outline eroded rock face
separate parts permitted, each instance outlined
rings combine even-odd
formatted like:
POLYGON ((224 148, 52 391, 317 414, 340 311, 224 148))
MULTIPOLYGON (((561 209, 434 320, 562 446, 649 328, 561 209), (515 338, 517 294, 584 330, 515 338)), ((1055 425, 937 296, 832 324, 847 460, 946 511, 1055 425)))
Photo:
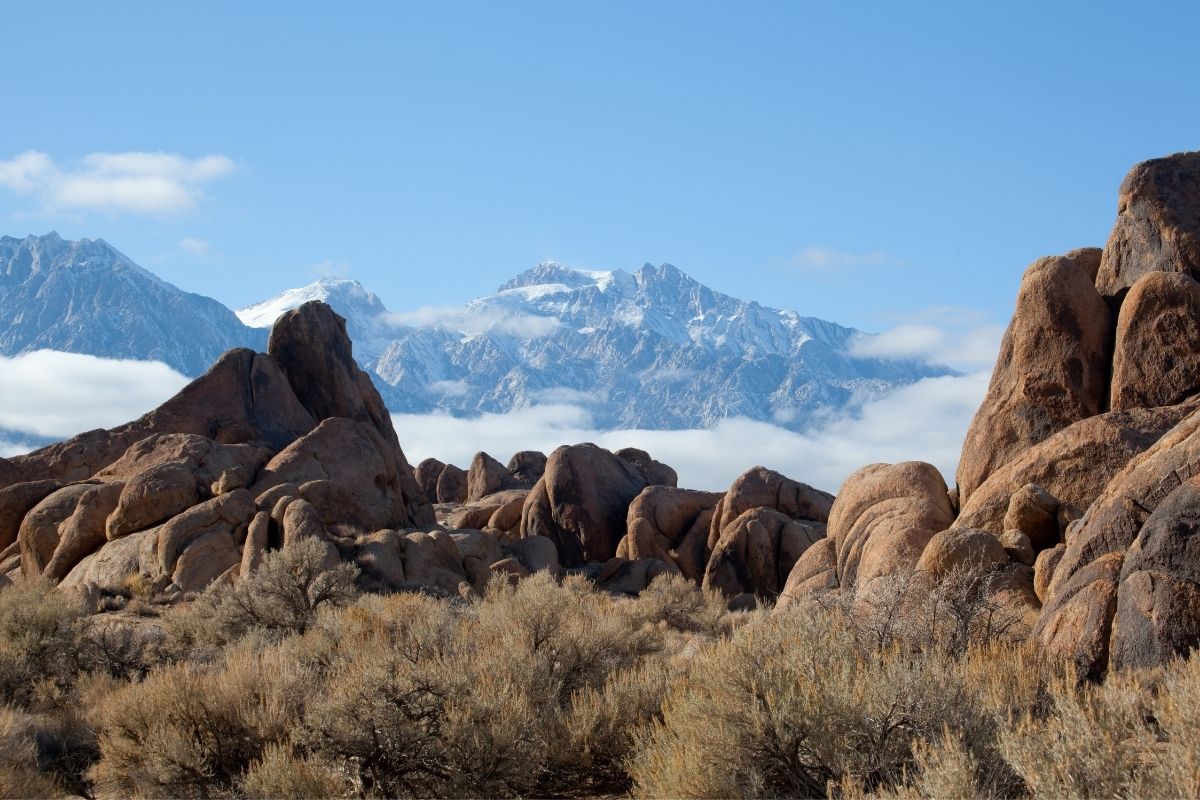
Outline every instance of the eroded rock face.
POLYGON ((1005 518, 1013 497, 1026 485, 1034 484, 1043 488, 1060 501, 1060 508, 1086 510, 1102 492, 1106 485, 1135 457, 1149 448, 1200 406, 1194 402, 1179 406, 1105 413, 1073 424, 1018 456, 991 474, 962 507, 957 525, 987 530, 998 535, 1008 527, 1005 518))
POLYGON ((507 473, 522 486, 526 485, 531 488, 544 474, 547 461, 546 455, 539 451, 528 450, 518 452, 513 455, 507 465, 507 473))
POLYGON ((648 485, 661 485, 673 487, 677 486, 677 475, 674 469, 668 465, 653 459, 648 452, 635 448, 624 448, 616 451, 615 455, 624 459, 633 465, 641 474, 648 485))
POLYGON ((1200 341, 1200 284, 1186 273, 1150 272, 1138 279, 1124 300, 1118 319, 1113 361, 1110 406, 1114 410, 1175 405, 1200 391, 1200 349, 1195 344, 1200 341))
POLYGON ((967 433, 957 474, 960 503, 966 505, 977 488, 1004 464, 1073 423, 1103 412, 1107 403, 1113 322, 1110 310, 1096 290, 1091 277, 1101 252, 1093 248, 1038 260, 1026 270, 1017 299, 1015 313, 1003 339, 1000 353, 986 396, 967 433))
POLYGON ((56 480, 44 480, 16 484, 0 490, 0 551, 16 542, 22 520, 33 508, 50 494, 62 487, 62 483, 56 480))
POLYGON ((730 598, 744 593, 772 597, 780 593, 794 565, 807 549, 825 537, 825 524, 818 522, 794 519, 771 508, 755 508, 745 512, 724 528, 709 558, 702 584, 704 588, 720 591, 730 598))
POLYGON ((1118 193, 1118 217, 1104 251, 1096 283, 1104 297, 1117 300, 1145 274, 1155 271, 1181 273, 1200 280, 1200 152, 1187 152, 1144 162, 1134 167, 1124 180, 1118 193))
POLYGON ((485 452, 479 451, 474 457, 467 473, 467 502, 473 502, 505 488, 508 472, 505 466, 485 452))
POLYGON ((834 496, 760 466, 756 466, 737 478, 715 508, 709 534, 710 551, 716 543, 725 527, 747 510, 764 507, 773 509, 791 518, 819 522, 827 522, 834 496))
POLYGON ((593 444, 558 447, 549 457, 545 473, 528 495, 523 508, 520 529, 521 536, 542 535, 553 541, 565 566, 575 566, 588 561, 607 561, 615 556, 618 545, 625 532, 625 522, 629 505, 646 485, 644 477, 629 462, 593 444))
POLYGON ((447 464, 439 475, 436 486, 436 503, 455 503, 459 504, 467 502, 468 491, 467 472, 452 464, 447 464))
POLYGON ((927 544, 935 535, 951 526, 955 517, 944 480, 936 468, 923 462, 903 462, 899 464, 875 464, 862 468, 846 479, 829 514, 828 535, 835 543, 837 562, 837 581, 844 590, 868 583, 876 578, 915 567, 927 544))
POLYGON ((440 502, 437 498, 437 482, 446 464, 435 458, 426 458, 414 468, 414 476, 426 499, 430 502, 440 502))
POLYGON ((630 503, 626 523, 626 534, 619 544, 617 555, 630 560, 653 558, 673 565, 686 577, 699 583, 702 579, 708 560, 707 539, 714 508, 723 495, 717 493, 683 489, 662 485, 652 485, 647 487, 630 503))
POLYGON ((781 613, 804 599, 830 592, 838 588, 836 542, 827 536, 807 548, 794 565, 776 602, 775 613, 781 613))

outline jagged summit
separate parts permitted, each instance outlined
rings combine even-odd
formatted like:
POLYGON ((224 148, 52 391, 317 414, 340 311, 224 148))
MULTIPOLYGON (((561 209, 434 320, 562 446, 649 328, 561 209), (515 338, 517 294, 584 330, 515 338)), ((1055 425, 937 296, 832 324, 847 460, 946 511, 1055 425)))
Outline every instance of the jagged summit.
POLYGON ((142 268, 102 239, 69 241, 52 232, 43 236, 0 237, 0 354, 11 355, 45 348, 107 357, 158 360, 187 375, 201 375, 225 350, 240 346, 262 347, 266 336, 243 326, 233 313, 213 299, 183 291, 142 268))

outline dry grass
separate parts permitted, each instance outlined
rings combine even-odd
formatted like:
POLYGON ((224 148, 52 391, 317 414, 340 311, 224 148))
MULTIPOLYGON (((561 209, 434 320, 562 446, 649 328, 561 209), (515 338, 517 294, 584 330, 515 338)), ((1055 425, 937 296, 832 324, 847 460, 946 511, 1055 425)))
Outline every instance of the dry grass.
POLYGON ((984 797, 1197 796, 1200 792, 1200 662, 1179 661, 1155 672, 1113 675, 1103 686, 1079 686, 1046 660, 970 575, 938 592, 916 592, 912 580, 873 596, 874 608, 850 603, 730 614, 720 599, 673 577, 661 578, 639 599, 615 598, 575 576, 558 583, 544 572, 520 582, 494 581, 482 598, 447 600, 416 594, 354 596, 351 571, 324 571, 301 549, 274 554, 254 578, 143 619, 126 612, 86 618, 70 597, 37 582, 0 590, 0 794, 7 796, 185 797, 606 796, 630 793, 642 797, 984 797))

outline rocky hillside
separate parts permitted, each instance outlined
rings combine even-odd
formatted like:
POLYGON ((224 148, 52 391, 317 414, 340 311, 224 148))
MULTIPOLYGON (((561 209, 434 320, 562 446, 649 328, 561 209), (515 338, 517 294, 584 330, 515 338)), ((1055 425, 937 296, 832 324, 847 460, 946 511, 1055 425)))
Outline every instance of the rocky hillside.
POLYGON ((1200 555, 1192 545, 1200 526, 1200 365, 1194 348, 1200 320, 1200 152, 1138 164, 1120 187, 1117 222, 1107 245, 1037 260, 1027 269, 987 395, 967 435, 955 489, 928 463, 871 464, 849 477, 836 498, 761 467, 750 468, 721 494, 679 488, 674 470, 635 448, 613 453, 588 443, 514 455, 506 465, 482 452, 465 468, 431 460, 409 467, 379 395, 352 358, 345 322, 320 301, 307 302, 275 322, 266 354, 234 349, 172 400, 139 420, 0 463, 0 570, 5 579, 44 575, 93 599, 134 577, 163 596, 179 598, 213 583, 246 581, 267 552, 308 538, 319 542, 329 564, 353 560, 363 589, 476 596, 498 575, 516 583, 533 572, 576 573, 615 594, 639 594, 657 576, 670 572, 720 594, 733 609, 773 600, 776 614, 788 614, 817 598, 894 626, 947 623, 914 618, 906 597, 935 598, 975 635, 1016 637, 1029 632, 1081 678, 1098 678, 1111 669, 1159 664, 1200 644, 1200 555))
POLYGON ((44 348, 106 357, 162 361, 187 376, 203 374, 225 350, 241 346, 260 347, 266 342, 262 332, 242 324, 234 314, 214 299, 182 291, 138 266, 103 240, 64 241, 55 233, 18 239, 0 236, 0 355, 12 355, 44 348))

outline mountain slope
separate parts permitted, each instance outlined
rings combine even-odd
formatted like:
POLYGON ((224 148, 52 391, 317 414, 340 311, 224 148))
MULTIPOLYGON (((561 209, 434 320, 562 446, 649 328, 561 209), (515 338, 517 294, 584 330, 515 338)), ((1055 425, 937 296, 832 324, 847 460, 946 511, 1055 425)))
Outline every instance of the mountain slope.
POLYGON ((158 360, 191 377, 202 373, 227 349, 240 346, 263 347, 266 334, 242 324, 232 312, 216 300, 183 291, 148 272, 102 240, 67 241, 53 233, 21 239, 0 236, 0 354, 11 355, 45 348, 108 357, 158 360))
POLYGON ((803 430, 856 401, 879 396, 924 377, 947 374, 952 371, 919 363, 851 357, 848 346, 856 330, 714 292, 671 265, 599 272, 576 270, 549 261, 515 277, 493 294, 453 309, 428 309, 402 314, 380 314, 378 300, 352 281, 353 287, 316 283, 238 312, 244 321, 268 325, 264 308, 281 314, 293 300, 325 298, 370 345, 356 356, 373 372, 392 410, 414 413, 442 410, 458 415, 508 411, 537 404, 564 402, 586 407, 600 427, 668 429, 710 427, 725 417, 747 417, 803 430))

